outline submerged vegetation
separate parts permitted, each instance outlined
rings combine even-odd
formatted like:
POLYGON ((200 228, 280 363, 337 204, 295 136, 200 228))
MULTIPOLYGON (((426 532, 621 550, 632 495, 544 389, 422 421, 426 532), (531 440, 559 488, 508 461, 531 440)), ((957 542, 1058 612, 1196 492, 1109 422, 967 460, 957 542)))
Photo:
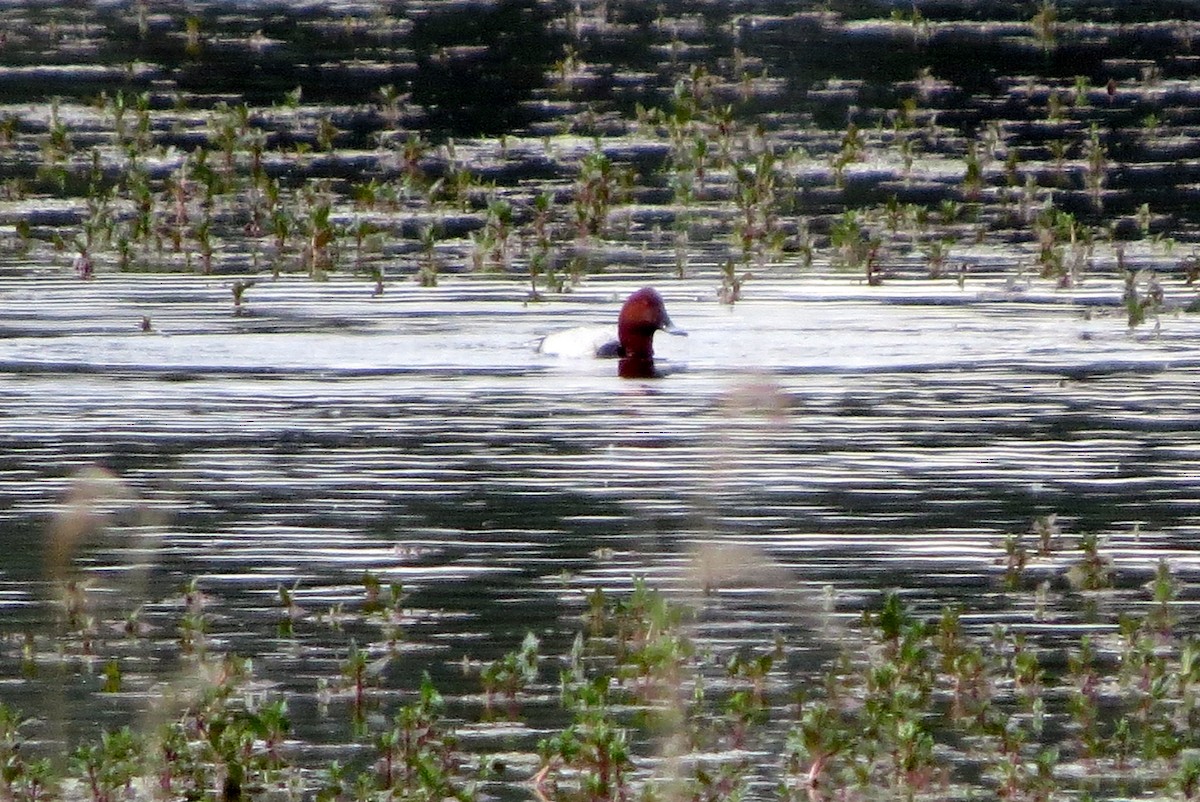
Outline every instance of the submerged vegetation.
POLYGON ((221 648, 213 630, 219 602, 190 582, 171 616, 156 615, 150 627, 136 610, 122 621, 102 620, 91 591, 75 581, 65 586, 58 634, 29 633, 4 647, 21 651, 25 682, 51 673, 92 677, 93 693, 118 697, 128 686, 146 686, 142 653, 169 653, 176 679, 140 696, 138 721, 59 745, 47 718, 0 703, 0 791, 7 800, 177 798, 458 799, 509 798, 519 786, 543 801, 766 798, 785 800, 998 798, 1032 800, 1142 796, 1194 800, 1197 790, 1200 647, 1182 626, 1181 585, 1164 559, 1142 589, 1131 584, 1120 612, 1111 603, 1120 580, 1095 536, 1069 537, 1050 515, 1004 545, 980 602, 999 599, 1030 612, 1020 622, 974 627, 976 600, 962 599, 938 609, 887 592, 858 610, 828 591, 801 613, 810 632, 802 643, 778 634, 755 647, 731 646, 705 623, 708 598, 658 592, 639 579, 620 594, 597 590, 574 602, 574 631, 549 633, 560 648, 550 648, 534 633, 495 660, 464 660, 452 695, 433 680, 456 656, 418 656, 400 628, 408 614, 404 590, 367 573, 356 603, 305 611, 300 588, 279 589, 280 650, 242 654, 221 648), (318 661, 329 668, 288 691, 262 683, 255 669, 304 643, 307 630, 344 645, 343 656, 318 661), (294 728, 289 710, 315 706, 324 747, 294 728), (1069 626, 1062 619, 1063 608, 1076 609, 1069 626))
MULTIPOLYGON (((1140 18, 1122 7, 992 6, 985 22, 970 8, 828 3, 814 11, 768 4, 750 16, 714 8, 702 15, 676 7, 501 0, 468 17, 431 6, 396 15, 388 5, 349 5, 335 16, 243 18, 214 4, 192 13, 152 4, 7 10, 0 171, 5 244, 16 260, 73 264, 84 278, 115 270, 325 276, 337 271, 361 275, 377 295, 401 278, 431 287, 446 272, 497 273, 528 281, 531 297, 564 290, 593 271, 631 270, 715 277, 722 301, 734 301, 756 271, 840 270, 871 285, 902 275, 964 282, 984 274, 1077 287, 1090 276, 1184 275, 1196 229, 1187 163, 1195 148, 1187 134, 1196 78, 1190 51, 1194 22, 1140 18), (56 67, 17 66, 48 51, 56 67), (302 69, 296 48, 307 48, 318 64, 302 69), (1131 37, 1143 55, 1125 59, 1131 37)), ((1126 294, 1130 326, 1153 317, 1153 310, 1126 294)))

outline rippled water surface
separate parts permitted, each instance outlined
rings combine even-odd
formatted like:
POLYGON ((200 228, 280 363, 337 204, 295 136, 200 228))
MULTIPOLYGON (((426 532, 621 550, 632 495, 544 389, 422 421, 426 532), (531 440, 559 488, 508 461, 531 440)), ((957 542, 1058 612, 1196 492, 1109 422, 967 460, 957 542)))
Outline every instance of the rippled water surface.
POLYGON ((1197 320, 1185 314, 1165 317, 1159 335, 1129 332, 1115 303, 1120 288, 1099 283, 1082 292, 1040 294, 981 284, 869 288, 810 280, 759 284, 735 307, 719 306, 701 281, 661 284, 672 317, 691 334, 658 342, 668 377, 653 381, 618 380, 613 362, 563 360, 534 353, 537 338, 562 327, 610 320, 635 281, 595 282, 550 303, 526 304, 519 290, 486 282, 450 281, 437 290, 398 287, 375 299, 361 282, 278 281, 252 287, 243 314, 233 315, 227 280, 150 277, 79 281, 9 281, 0 290, 6 312, 0 350, 3 527, 14 557, 4 563, 0 599, 10 623, 45 620, 46 536, 71 506, 83 468, 104 468, 108 526, 81 545, 84 569, 115 611, 127 610, 141 597, 157 605, 194 576, 220 609, 213 632, 233 648, 253 649, 299 690, 314 680, 294 667, 291 645, 274 639, 277 587, 296 585, 298 599, 318 611, 359 596, 364 571, 404 584, 412 605, 407 637, 427 668, 450 675, 457 660, 510 650, 528 628, 553 641, 571 636, 585 590, 626 588, 637 575, 702 600, 712 638, 737 646, 783 631, 807 641, 830 585, 851 614, 890 587, 917 601, 967 600, 993 621, 1013 614, 1000 589, 1003 538, 1054 512, 1065 531, 1103 534, 1127 587, 1136 588, 1164 555, 1184 574, 1193 570, 1196 527, 1197 320))
MULTIPOLYGON (((959 605, 963 640, 990 660, 1000 729, 962 734, 949 719, 971 667, 945 657, 929 708, 918 713, 958 798, 1001 790, 1003 763, 1029 778, 1042 746, 1062 748, 1056 780, 1102 799, 1166 789, 1198 729, 1192 678, 1200 444, 1196 182, 1197 24, 1168 4, 792 3, 483 3, 351 2, 325 7, 147 3, 0 6, 0 626, 0 702, 26 710, 31 752, 54 754, 123 724, 145 731, 180 708, 174 693, 210 666, 197 655, 243 655, 255 662, 241 712, 270 697, 288 702, 288 749, 310 797, 331 758, 371 771, 373 740, 428 673, 447 698, 465 769, 490 798, 547 800, 537 742, 570 722, 557 673, 585 651, 572 646, 598 595, 622 599, 643 579, 683 609, 693 675, 673 687, 732 728, 689 743, 688 761, 739 766, 753 799, 817 799, 802 777, 821 763, 788 739, 808 700, 833 700, 843 724, 859 715, 870 685, 829 678, 897 656, 870 635, 892 589, 924 623, 959 605), (539 338, 574 325, 613 323, 625 296, 653 283, 687 336, 658 338, 660 380, 621 380, 612 362, 539 355, 539 338), (482 675, 530 632, 540 638, 542 660, 513 720, 496 721, 482 675), (763 726, 742 744, 730 705, 749 684, 735 658, 776 655, 761 685, 763 726), (1173 744, 1129 769, 1121 736, 1154 734, 1145 699, 1168 685, 1173 744), (370 659, 371 715, 351 724, 347 667, 360 646, 370 659), (1124 616, 1153 610, 1157 566, 1174 577, 1171 628, 1148 620, 1138 641, 1124 616), (1090 754, 1073 701, 1104 685, 1103 754, 1090 754), (1017 687, 1018 651, 1030 645, 1046 686, 1017 687), (1085 648, 1097 636, 1101 684, 1070 664, 1085 648), (1080 572, 1092 558, 1113 580, 1081 591, 1080 572), (1009 729, 1031 742, 1007 751, 1009 729)), ((612 703, 645 780, 666 757, 628 676, 612 703)), ((554 802, 573 802, 574 768, 558 766, 554 802)), ((611 638, 583 661, 597 671, 613 662, 611 638)), ((901 773, 897 759, 890 787, 941 793, 901 773)), ((899 748, 881 737, 858 751, 899 748)))

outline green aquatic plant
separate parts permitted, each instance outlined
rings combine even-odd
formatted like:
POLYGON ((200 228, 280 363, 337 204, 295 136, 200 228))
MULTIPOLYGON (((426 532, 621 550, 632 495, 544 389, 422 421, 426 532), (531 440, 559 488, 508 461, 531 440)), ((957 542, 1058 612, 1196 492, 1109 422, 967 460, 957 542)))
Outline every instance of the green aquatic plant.
POLYGON ((379 758, 377 788, 392 797, 424 802, 439 802, 450 799, 466 801, 475 798, 474 791, 460 780, 457 737, 442 720, 445 704, 442 696, 425 672, 415 701, 400 708, 393 718, 391 727, 378 735, 376 741, 379 758))
POLYGON ((423 186, 427 201, 432 205, 447 203, 457 209, 465 211, 471 208, 475 195, 483 189, 481 179, 463 164, 459 158, 455 141, 449 138, 440 148, 445 166, 443 174, 435 180, 427 182, 417 177, 424 175, 420 167, 420 161, 427 147, 419 137, 413 137, 405 144, 404 155, 406 174, 410 175, 410 185, 415 189, 423 186))
POLYGON ((517 695, 528 685, 537 679, 540 656, 539 651, 540 640, 530 631, 525 637, 519 649, 512 651, 488 665, 481 671, 480 678, 485 694, 485 707, 489 713, 493 711, 496 696, 504 696, 509 717, 515 719, 517 711, 517 695))
POLYGON ((566 781, 576 787, 580 798, 589 802, 615 802, 629 797, 631 773, 633 766, 628 730, 615 720, 610 703, 611 680, 607 675, 580 683, 569 682, 565 677, 562 693, 563 706, 572 713, 573 723, 560 732, 539 741, 538 752, 543 764, 533 779, 538 795, 558 797, 556 792, 547 793, 551 788, 558 789, 566 781))
POLYGON ((1083 279, 1093 248, 1093 235, 1077 219, 1075 215, 1050 206, 1038 214, 1034 221, 1034 230, 1038 243, 1038 261, 1041 277, 1055 280, 1059 287, 1066 288, 1077 286, 1083 279))
POLYGON ((1107 155, 1108 151, 1101 139, 1099 127, 1096 123, 1091 123, 1088 138, 1084 144, 1084 156, 1086 164, 1085 177, 1085 186, 1092 200, 1093 206, 1098 212, 1103 210, 1103 191, 1107 181, 1107 172, 1108 166, 1107 155))
POLYGON ((763 150, 750 165, 738 165, 735 170, 734 198, 738 212, 733 225, 733 239, 743 265, 748 266, 753 260, 761 267, 781 250, 783 237, 777 226, 776 191, 779 170, 777 157, 769 150, 763 150))
POLYGON ((613 163, 598 146, 583 156, 573 190, 572 200, 578 237, 582 239, 600 234, 607 222, 612 206, 621 199, 626 184, 630 179, 630 174, 613 163))
POLYGON ((423 193, 427 191, 431 181, 422 166, 422 161, 427 155, 430 145, 417 133, 411 133, 406 139, 397 146, 401 160, 403 185, 410 191, 417 193, 423 193))
POLYGON ((1038 42, 1044 51, 1048 51, 1056 47, 1056 39, 1059 25, 1058 18, 1058 8, 1055 0, 1042 0, 1036 12, 1029 23, 1036 41, 1038 42))
MULTIPOLYGON (((1095 765, 1148 794, 1178 790, 1188 779, 1188 750, 1194 748, 1200 646, 1179 631, 1180 586, 1168 562, 1161 562, 1137 604, 1075 634, 1011 624, 980 631, 968 605, 947 606, 933 617, 898 593, 887 593, 862 615, 862 624, 838 638, 837 654, 801 670, 782 664, 786 639, 764 650, 726 652, 689 608, 638 579, 627 593, 592 592, 582 602, 583 622, 563 662, 558 703, 538 741, 533 788, 543 799, 569 802, 672 798, 711 802, 747 793, 771 771, 787 802, 857 798, 935 799, 985 789, 1004 798, 1045 800, 1100 789, 1080 767, 1095 765), (781 748, 782 764, 764 763, 749 756, 781 748)), ((152 784, 166 798, 308 793, 327 801, 385 796, 417 800, 478 799, 479 783, 504 783, 508 759, 464 750, 451 725, 478 708, 469 696, 444 699, 426 673, 415 691, 389 685, 398 676, 367 656, 382 649, 375 636, 361 648, 353 636, 337 682, 353 712, 349 733, 368 755, 351 769, 339 763, 309 769, 293 738, 288 695, 263 694, 250 660, 231 655, 192 655, 185 661, 196 675, 180 698, 168 704, 165 723, 145 732, 118 728, 71 745, 61 766, 32 757, 27 734, 41 724, 0 705, 0 791, 16 802, 50 799, 63 781, 89 799, 117 802, 152 784), (394 702, 387 718, 375 712, 394 702)), ((496 699, 522 699, 536 682, 543 647, 531 633, 519 647, 480 670, 481 682, 496 699)), ((357 636, 395 614, 404 593, 369 574, 363 578, 367 601, 348 614, 357 636)), ((111 635, 100 626, 92 650, 112 662, 111 635)), ((204 609, 204 596, 194 582, 185 589, 184 610, 204 609)), ((280 603, 295 604, 289 590, 280 603)))
POLYGON ((420 263, 416 276, 416 281, 423 287, 437 287, 439 270, 439 261, 437 256, 438 228, 433 224, 428 224, 422 227, 419 238, 421 256, 420 263))
POLYGON ((825 702, 816 701, 803 705, 798 723, 788 730, 784 755, 785 765, 794 779, 798 781, 808 799, 825 798, 824 790, 832 784, 826 777, 830 772, 830 764, 844 753, 853 749, 857 742, 856 733, 838 713, 825 702))
POLYGON ((279 633, 281 637, 294 637, 294 625, 304 614, 304 610, 296 603, 295 594, 298 584, 288 588, 281 584, 276 587, 279 596, 280 610, 279 633))
POLYGON ((302 212, 298 219, 304 238, 304 245, 301 255, 301 266, 312 279, 323 280, 337 265, 337 255, 336 251, 338 232, 332 217, 333 200, 328 187, 317 184, 308 184, 301 194, 302 212))
POLYGON ((352 640, 346 657, 341 664, 340 669, 342 688, 350 690, 352 719, 356 731, 362 731, 365 727, 368 702, 368 692, 378 667, 373 665, 366 650, 359 648, 356 642, 352 640))
POLYGON ((33 721, 7 705, 0 703, 0 796, 19 802, 35 802, 56 798, 58 784, 53 775, 51 761, 46 758, 37 758, 32 753, 23 730, 28 730, 33 721))
POLYGON ((1150 592, 1152 605, 1146 613, 1143 623, 1145 630, 1156 638, 1162 640, 1170 639, 1176 622, 1173 608, 1180 592, 1180 585, 1166 559, 1160 559, 1157 565, 1154 577, 1146 586, 1150 592))
POLYGON ((335 147, 335 140, 341 132, 333 122, 330 115, 325 114, 318 119, 315 137, 318 151, 328 153, 333 152, 335 147))
POLYGON ((1073 105, 1078 108, 1088 105, 1088 96, 1091 85, 1088 76, 1084 75, 1076 75, 1073 84, 1073 105))
POLYGON ((512 204, 501 198, 491 198, 488 203, 483 227, 472 233, 472 263, 476 271, 507 272, 511 265, 511 241, 514 234, 515 219, 512 204))
POLYGON ((1079 545, 1080 557, 1068 570, 1066 577, 1071 586, 1081 590, 1098 590, 1111 586, 1112 576, 1111 559, 1101 552, 1102 541, 1098 534, 1084 531, 1079 537, 1079 545))
POLYGON ((1133 329, 1150 320, 1154 320, 1154 330, 1158 331, 1160 324, 1159 316, 1165 304, 1165 293, 1154 272, 1146 270, 1140 271, 1127 270, 1125 274, 1122 300, 1124 304, 1129 328, 1133 329))
POLYGON ((127 795, 134 779, 140 772, 140 756, 144 747, 133 731, 127 727, 101 733, 99 743, 84 744, 75 749, 71 756, 71 764, 75 774, 80 777, 90 796, 91 802, 112 802, 127 795))
POLYGON ((840 150, 831 158, 831 164, 833 168, 835 186, 840 189, 845 187, 844 171, 847 166, 862 159, 866 146, 864 135, 857 125, 851 120, 847 126, 842 136, 840 150))
POLYGON ((562 292, 564 288, 563 280, 557 275, 553 259, 553 235, 552 224, 554 208, 554 196, 548 191, 543 191, 534 196, 532 203, 532 217, 529 224, 532 241, 528 258, 528 268, 530 284, 530 300, 537 300, 541 297, 538 291, 539 280, 550 292, 562 292))
POLYGON ((984 184, 983 165, 979 153, 978 143, 971 141, 968 146, 965 158, 964 176, 962 182, 963 195, 969 201, 975 201, 979 199, 984 184))
POLYGON ((944 274, 951 249, 956 241, 951 237, 929 239, 925 245, 925 252, 928 269, 929 277, 934 279, 941 278, 944 274))
POLYGON ((1067 700, 1067 711, 1074 725, 1075 737, 1079 744, 1080 753, 1088 758, 1096 758, 1104 746, 1099 733, 1099 676, 1096 651, 1092 645, 1091 636, 1086 634, 1080 638, 1078 650, 1069 653, 1067 657, 1068 680, 1071 692, 1067 700))
POLYGON ((1021 582, 1025 575, 1025 569, 1030 559, 1030 553, 1025 546, 1025 540, 1020 534, 1011 533, 1004 535, 1004 587, 1012 591, 1021 586, 1021 582))
POLYGON ((830 233, 830 241, 840 265, 852 271, 862 271, 865 275, 867 283, 873 286, 882 282, 878 261, 879 253, 882 243, 880 238, 871 235, 869 230, 863 225, 861 215, 853 210, 847 210, 835 222, 830 233))
POLYGON ((802 268, 809 269, 813 266, 813 262, 816 251, 816 242, 810 226, 810 220, 806 217, 801 217, 796 221, 797 229, 794 238, 794 250, 799 254, 802 268))
POLYGON ((207 651, 207 637, 209 626, 209 617, 206 611, 207 597, 199 588, 197 579, 192 578, 183 590, 183 602, 184 612, 178 623, 179 643, 181 652, 186 655, 203 656, 207 651))
POLYGON ((753 276, 749 273, 737 274, 736 264, 731 260, 726 260, 721 270, 721 284, 717 292, 717 296, 720 303, 728 305, 732 305, 741 299, 741 292, 743 284, 753 276))
POLYGON ((1062 536, 1061 528, 1058 522, 1057 514, 1051 513, 1035 519, 1032 525, 1032 532, 1037 542, 1037 551, 1040 556, 1048 556, 1057 547, 1062 536))
POLYGON ((1189 753, 1184 756, 1178 769, 1171 779, 1171 785, 1181 798, 1188 801, 1200 799, 1200 755, 1189 753))
POLYGON ((372 221, 358 218, 350 227, 348 232, 353 242, 355 273, 366 273, 374 282, 374 296, 383 295, 383 275, 381 266, 370 256, 382 252, 384 244, 382 229, 372 221))

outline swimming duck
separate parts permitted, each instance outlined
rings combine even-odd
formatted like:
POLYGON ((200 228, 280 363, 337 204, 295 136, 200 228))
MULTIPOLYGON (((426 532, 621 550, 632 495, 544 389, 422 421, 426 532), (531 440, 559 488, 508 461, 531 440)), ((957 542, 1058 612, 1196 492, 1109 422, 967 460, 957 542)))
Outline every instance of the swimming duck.
POLYGON ((649 378, 658 375, 654 367, 653 336, 659 329, 673 335, 686 336, 686 332, 675 326, 667 313, 661 296, 653 287, 646 287, 631 294, 622 306, 617 323, 617 337, 612 339, 612 329, 608 327, 580 327, 552 334, 543 339, 538 347, 538 352, 565 357, 619 358, 618 375, 627 378, 649 378))

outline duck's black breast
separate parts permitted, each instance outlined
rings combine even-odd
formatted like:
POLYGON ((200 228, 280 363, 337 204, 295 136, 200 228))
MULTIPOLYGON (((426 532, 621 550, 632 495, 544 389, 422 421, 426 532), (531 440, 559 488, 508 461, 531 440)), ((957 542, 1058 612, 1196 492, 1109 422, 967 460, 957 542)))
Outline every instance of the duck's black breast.
POLYGON ((624 348, 620 345, 619 341, 614 340, 605 343, 598 348, 595 355, 600 358, 620 358, 625 356, 624 348))

